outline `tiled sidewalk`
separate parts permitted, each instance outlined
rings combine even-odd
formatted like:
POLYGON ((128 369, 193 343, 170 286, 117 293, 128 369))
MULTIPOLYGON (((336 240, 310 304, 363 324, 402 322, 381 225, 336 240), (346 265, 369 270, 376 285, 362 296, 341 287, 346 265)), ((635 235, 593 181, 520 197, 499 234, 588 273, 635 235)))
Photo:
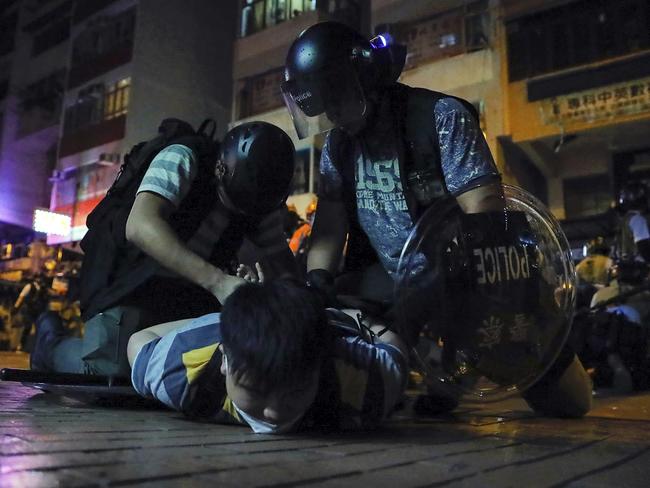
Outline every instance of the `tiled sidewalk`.
POLYGON ((189 422, 174 412, 136 408, 112 408, 89 406, 10 383, 0 383, 0 487, 83 486, 145 486, 149 487, 204 486, 296 486, 300 485, 382 487, 438 486, 517 487, 650 487, 650 395, 597 400, 597 408, 584 420, 535 419, 519 399, 477 408, 461 408, 453 417, 416 419, 402 412, 379 432, 349 435, 305 436, 262 436, 249 433, 247 429, 189 422))

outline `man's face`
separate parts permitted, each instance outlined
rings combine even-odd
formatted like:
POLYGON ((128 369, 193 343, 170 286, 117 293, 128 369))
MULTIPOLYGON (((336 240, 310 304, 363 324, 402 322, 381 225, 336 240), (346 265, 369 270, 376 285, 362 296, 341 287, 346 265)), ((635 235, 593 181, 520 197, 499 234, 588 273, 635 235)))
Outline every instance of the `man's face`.
POLYGON ((226 388, 228 396, 236 406, 250 416, 258 420, 279 425, 295 419, 304 413, 310 407, 314 400, 318 389, 319 370, 314 371, 307 379, 289 387, 277 389, 265 389, 250 381, 246 374, 236 375, 231 373, 227 364, 226 356, 224 353, 220 372, 226 377, 226 388))

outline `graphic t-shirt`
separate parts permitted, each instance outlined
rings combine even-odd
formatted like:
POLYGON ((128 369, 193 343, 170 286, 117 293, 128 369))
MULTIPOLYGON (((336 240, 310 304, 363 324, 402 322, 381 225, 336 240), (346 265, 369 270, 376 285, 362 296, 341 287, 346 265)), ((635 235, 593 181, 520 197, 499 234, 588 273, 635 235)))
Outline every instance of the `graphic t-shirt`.
MULTIPOLYGON (((343 163, 354 164, 357 212, 359 222, 388 273, 393 277, 396 273, 401 252, 414 224, 409 214, 401 181, 397 151, 396 130, 389 113, 390 105, 387 101, 378 109, 384 113, 383 124, 375 127, 371 134, 353 139, 352 161, 343 163)), ((452 98, 441 98, 430 111, 435 120, 440 148, 441 166, 447 188, 453 194, 460 194, 480 178, 498 178, 498 172, 486 142, 472 115, 462 103, 452 98)), ((322 151, 320 166, 319 198, 331 201, 345 202, 343 176, 339 173, 332 159, 329 135, 322 151)))

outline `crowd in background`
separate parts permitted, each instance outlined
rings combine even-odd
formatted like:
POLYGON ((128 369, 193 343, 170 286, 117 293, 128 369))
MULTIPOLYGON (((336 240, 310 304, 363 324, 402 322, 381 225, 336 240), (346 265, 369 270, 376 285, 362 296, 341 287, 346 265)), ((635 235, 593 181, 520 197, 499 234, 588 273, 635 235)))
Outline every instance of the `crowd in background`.
POLYGON ((32 347, 36 321, 45 312, 51 312, 59 315, 70 332, 78 336, 84 333, 80 313, 77 285, 80 261, 62 261, 54 256, 50 259, 40 260, 38 267, 21 272, 18 279, 0 279, 0 351, 19 351, 30 352, 32 347))

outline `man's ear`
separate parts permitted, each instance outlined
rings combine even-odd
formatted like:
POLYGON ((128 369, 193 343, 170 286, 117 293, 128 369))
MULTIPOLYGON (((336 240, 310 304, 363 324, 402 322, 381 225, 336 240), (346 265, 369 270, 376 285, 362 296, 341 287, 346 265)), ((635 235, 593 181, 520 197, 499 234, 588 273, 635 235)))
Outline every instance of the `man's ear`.
POLYGON ((227 360, 226 355, 222 353, 222 359, 220 369, 221 375, 222 373, 225 377, 227 374, 227 360))

